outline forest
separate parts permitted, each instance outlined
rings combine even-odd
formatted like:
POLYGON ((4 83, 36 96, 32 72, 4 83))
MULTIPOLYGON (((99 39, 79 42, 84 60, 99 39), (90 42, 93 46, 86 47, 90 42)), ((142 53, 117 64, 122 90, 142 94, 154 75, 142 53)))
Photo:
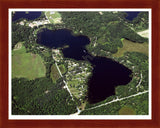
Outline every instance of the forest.
POLYGON ((63 89, 62 90, 63 84, 63 83, 64 82, 60 81, 56 84, 53 84, 52 80, 48 78, 38 78, 34 80, 30 80, 30 81, 24 78, 14 78, 16 79, 12 79, 12 114, 15 115, 66 115, 77 112, 76 111, 76 105, 71 98, 67 90, 63 89))
POLYGON ((30 35, 32 34, 33 30, 33 29, 29 27, 24 25, 25 26, 23 26, 17 23, 19 23, 17 20, 16 22, 12 22, 12 50, 14 48, 15 44, 19 43, 17 42, 28 41, 30 35))
POLYGON ((142 12, 140 13, 139 13, 137 17, 133 19, 134 20, 130 23, 132 23, 135 30, 137 31, 141 31, 147 29, 148 29, 149 23, 148 13, 146 12, 142 12))

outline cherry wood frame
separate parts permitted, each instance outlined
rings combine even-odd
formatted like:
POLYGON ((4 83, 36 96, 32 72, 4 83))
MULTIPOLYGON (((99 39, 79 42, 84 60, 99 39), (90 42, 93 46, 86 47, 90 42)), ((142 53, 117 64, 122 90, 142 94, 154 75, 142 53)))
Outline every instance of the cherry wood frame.
POLYGON ((58 127, 63 128, 71 127, 84 128, 84 127, 89 128, 89 127, 96 128, 102 127, 103 128, 118 128, 134 127, 141 128, 159 128, 160 126, 160 79, 159 81, 160 75, 160 70, 159 45, 160 41, 159 40, 160 32, 159 34, 160 27, 159 23, 160 23, 160 0, 51 0, 53 1, 45 0, 31 0, 33 1, 25 0, 0 0, 0 128, 49 128, 53 127, 58 128, 58 127), (9 72, 8 65, 8 35, 9 37, 8 30, 8 8, 151 8, 152 10, 152 119, 150 120, 9 120, 8 117, 8 70, 9 72))

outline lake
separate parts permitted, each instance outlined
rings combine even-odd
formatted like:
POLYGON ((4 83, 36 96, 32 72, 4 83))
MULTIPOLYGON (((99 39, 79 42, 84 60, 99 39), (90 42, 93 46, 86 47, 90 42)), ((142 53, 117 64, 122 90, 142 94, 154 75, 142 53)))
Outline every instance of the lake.
POLYGON ((64 57, 69 58, 71 58, 77 60, 84 60, 83 57, 87 55, 87 50, 85 49, 85 45, 89 44, 90 42, 89 38, 85 36, 74 36, 70 33, 72 33, 72 31, 67 29, 62 29, 54 31, 53 30, 43 29, 42 32, 38 33, 38 37, 37 42, 42 45, 44 45, 50 48, 61 48, 67 45, 70 47, 68 47, 63 49, 62 51, 64 55, 64 57), (86 52, 83 51, 86 50, 86 52))
POLYGON ((46 46, 50 48, 62 48, 63 46, 62 52, 65 58, 70 58, 76 60, 84 60, 87 62, 91 63, 92 67, 93 67, 92 74, 88 81, 88 100, 92 105, 92 103, 96 103, 102 101, 108 97, 114 95, 115 95, 115 87, 120 85, 124 85, 130 82, 132 78, 131 76, 132 72, 132 71, 123 65, 111 59, 105 57, 101 57, 93 56, 89 53, 85 47, 87 45, 91 42, 90 41, 88 37, 83 35, 79 35, 77 36, 73 35, 71 30, 65 29, 61 29, 53 31, 54 30, 43 29, 42 31, 37 34, 38 40, 37 38, 37 43, 46 46), (69 47, 63 47, 67 45, 69 47))
POLYGON ((135 18, 137 17, 140 12, 137 12, 133 11, 135 12, 130 11, 125 13, 127 13, 127 15, 126 19, 130 20, 131 21, 135 18))
POLYGON ((24 18, 27 20, 33 20, 41 16, 41 12, 15 12, 12 17, 12 21, 15 21, 19 19, 24 18))

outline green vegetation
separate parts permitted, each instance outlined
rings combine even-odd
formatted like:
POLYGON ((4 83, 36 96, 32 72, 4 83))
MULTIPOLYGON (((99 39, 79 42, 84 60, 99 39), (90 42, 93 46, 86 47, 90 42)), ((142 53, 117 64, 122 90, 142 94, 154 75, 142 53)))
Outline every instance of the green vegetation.
POLYGON ((128 106, 126 106, 122 107, 119 111, 119 115, 136 115, 136 113, 133 108, 132 108, 128 106))
POLYGON ((43 56, 48 57, 52 56, 49 54, 52 54, 48 51, 44 51, 43 53, 42 51, 43 56))
POLYGON ((60 64, 62 65, 59 65, 59 68, 62 74, 62 75, 66 73, 66 69, 64 64, 60 64))
POLYGON ((119 57, 124 56, 122 55, 126 52, 139 52, 144 54, 148 56, 148 51, 149 51, 148 47, 148 43, 136 43, 125 39, 121 42, 123 43, 123 47, 122 48, 118 48, 118 52, 114 54, 113 53, 113 57, 119 57))
POLYGON ((19 42, 26 41, 28 41, 30 35, 32 35, 33 29, 27 26, 18 24, 18 20, 17 22, 13 22, 12 25, 12 49, 13 49, 15 45, 19 42))
POLYGON ((61 17, 60 13, 59 13, 55 11, 54 11, 50 12, 52 11, 49 11, 45 12, 45 14, 46 16, 50 22, 51 23, 56 24, 61 23, 61 17))
MULTIPOLYGON (((69 88, 72 94, 78 99, 79 97, 79 90, 77 88, 73 87, 68 86, 70 87, 69 88)), ((76 83, 71 83, 74 84, 76 83)), ((71 84, 70 82, 69 84, 71 84)))
POLYGON ((80 113, 82 115, 114 115, 125 114, 125 115, 129 114, 146 115, 148 114, 148 93, 143 94, 138 96, 132 97, 131 98, 116 102, 110 103, 112 104, 105 105, 101 107, 95 108, 96 109, 85 110, 80 113), (127 107, 126 109, 126 106, 129 106, 129 108, 127 107))
POLYGON ((57 80, 61 77, 55 64, 54 63, 51 67, 51 72, 50 76, 53 82, 55 83, 56 81, 57 80))
POLYGON ((75 104, 67 91, 67 90, 61 88, 64 86, 62 81, 57 84, 52 84, 54 83, 50 80, 52 79, 45 78, 41 78, 33 80, 28 81, 27 79, 23 79, 23 78, 18 79, 16 78, 17 79, 12 79, 12 114, 15 115, 68 115, 76 112, 76 108, 75 104))
MULTIPOLYGON (((52 82, 51 78, 51 68, 53 72, 53 66, 52 66, 54 62, 51 50, 47 48, 36 43, 37 38, 34 32, 37 32, 39 28, 44 27, 43 25, 38 28, 36 27, 33 28, 27 27, 28 22, 24 25, 20 25, 18 20, 12 23, 12 114, 15 115, 67 115, 76 112, 76 101, 73 102, 69 94, 66 89, 62 89, 64 85, 62 79, 58 79, 56 84, 52 82), (21 41, 23 43, 17 43, 21 41), (28 78, 26 79, 20 77, 22 77, 28 78), (37 78, 41 76, 43 78, 37 78), (21 78, 14 78, 19 77, 21 78), (44 71, 41 70, 44 69, 44 71)), ((56 76, 56 74, 53 75, 56 76)))
POLYGON ((72 94, 77 98, 79 98, 80 91, 79 90, 77 85, 79 85, 79 80, 73 80, 68 82, 68 86, 72 94))
POLYGON ((41 57, 38 55, 30 53, 26 53, 26 49, 25 48, 22 44, 22 43, 18 43, 18 45, 22 45, 21 48, 13 50, 12 53, 12 76, 13 78, 17 77, 18 78, 22 77, 30 79, 30 80, 33 79, 41 77, 44 77, 46 72, 45 66, 41 57))
POLYGON ((147 29, 148 29, 149 25, 149 23, 148 12, 143 12, 139 13, 137 17, 133 19, 133 21, 131 23, 133 28, 137 31, 141 31, 147 29))
POLYGON ((66 59, 64 62, 65 63, 66 63, 68 64, 64 67, 67 67, 67 71, 64 75, 64 77, 67 82, 68 87, 73 95, 82 102, 83 102, 83 99, 84 101, 87 94, 87 81, 90 74, 91 76, 91 71, 92 69, 90 64, 80 61, 78 61, 66 59))
POLYGON ((88 36, 90 38, 91 42, 87 47, 88 51, 93 54, 99 56, 104 56, 108 53, 105 52, 114 53, 116 53, 118 51, 118 47, 120 48, 123 46, 121 40, 119 39, 123 38, 128 39, 134 42, 138 42, 141 43, 149 41, 147 39, 140 36, 125 23, 125 18, 126 14, 122 12, 112 13, 114 12, 101 12, 104 14, 102 15, 98 12, 60 12, 61 16, 62 16, 62 20, 66 27, 74 31, 74 32, 78 32, 79 34, 83 34, 88 36))
MULTIPOLYGON (((148 39, 142 37, 137 34, 137 31, 148 29, 148 13, 146 12, 139 13, 138 17, 131 21, 127 21, 125 18, 127 13, 121 12, 68 12, 43 12, 41 18, 42 19, 47 18, 51 24, 47 24, 32 28, 28 27, 29 21, 25 21, 25 25, 20 25, 18 21, 12 22, 12 114, 17 115, 66 115, 75 113, 77 102, 82 103, 80 106, 83 110, 89 108, 111 101, 117 97, 121 98, 130 96, 148 89, 148 39), (80 62, 76 62, 73 60, 66 60, 62 57, 58 64, 59 68, 63 75, 62 79, 54 63, 52 56, 53 52, 49 48, 40 45, 36 43, 37 35, 44 27, 53 30, 66 28, 71 30, 78 35, 86 35, 90 39, 91 43, 86 47, 90 53, 96 56, 102 56, 109 57, 124 65, 133 71, 133 78, 131 82, 124 86, 116 86, 116 95, 109 97, 103 101, 95 104, 89 104, 86 100, 87 88, 86 81, 92 70, 91 65, 84 64, 80 62), (74 96, 75 101, 72 101, 70 96, 66 89, 63 89, 64 85, 63 79, 66 81, 71 92, 74 96), (141 81, 140 86, 136 85, 141 81)), ((94 109, 82 111, 81 115, 110 115, 127 114, 148 115, 148 93, 145 94, 137 96, 117 102, 112 103, 105 106, 94 109)), ((56 58, 61 58, 55 55, 54 54, 56 58)))

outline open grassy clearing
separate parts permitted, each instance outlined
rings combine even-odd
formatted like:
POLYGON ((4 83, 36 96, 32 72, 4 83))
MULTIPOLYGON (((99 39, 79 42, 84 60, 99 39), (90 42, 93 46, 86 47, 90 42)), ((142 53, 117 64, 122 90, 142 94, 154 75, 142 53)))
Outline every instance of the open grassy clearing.
POLYGON ((50 56, 50 52, 49 52, 46 50, 41 53, 46 57, 49 57, 50 56))
POLYGON ((62 19, 60 14, 58 12, 54 11, 46 11, 45 14, 48 19, 50 22, 51 23, 55 24, 62 23, 61 19, 62 19))
POLYGON ((82 103, 81 104, 79 107, 80 110, 84 110, 86 105, 87 101, 85 101, 82 103))
POLYGON ((119 111, 119 115, 136 115, 136 113, 133 108, 132 108, 128 106, 126 106, 122 107, 119 111))
POLYGON ((71 87, 69 87, 70 90, 73 95, 77 98, 79 98, 79 90, 75 88, 71 87))
POLYGON ((51 71, 50 76, 53 82, 55 83, 56 81, 57 80, 61 77, 55 64, 54 63, 51 67, 51 71))
POLYGON ((46 70, 45 66, 43 62, 43 59, 38 55, 30 53, 26 53, 26 50, 22 43, 19 43, 14 47, 17 48, 12 51, 12 78, 18 77, 16 78, 18 78, 22 77, 27 78, 31 80, 36 78, 43 77, 45 76, 46 70))
POLYGON ((59 64, 59 68, 62 74, 66 73, 66 69, 64 65, 62 63, 60 66, 59 64))
POLYGON ((77 98, 79 98, 79 94, 80 92, 77 87, 76 89, 77 84, 78 86, 79 81, 77 80, 73 80, 68 82, 68 86, 72 94, 77 98))
POLYGON ((70 86, 75 88, 79 83, 79 81, 77 80, 71 80, 73 81, 69 81, 68 83, 70 86))
POLYGON ((144 54, 148 56, 148 50, 149 52, 148 43, 144 42, 146 43, 135 43, 131 41, 124 39, 122 40, 123 46, 122 48, 118 48, 118 52, 114 54, 113 53, 113 57, 122 57, 125 52, 139 52, 144 54))

